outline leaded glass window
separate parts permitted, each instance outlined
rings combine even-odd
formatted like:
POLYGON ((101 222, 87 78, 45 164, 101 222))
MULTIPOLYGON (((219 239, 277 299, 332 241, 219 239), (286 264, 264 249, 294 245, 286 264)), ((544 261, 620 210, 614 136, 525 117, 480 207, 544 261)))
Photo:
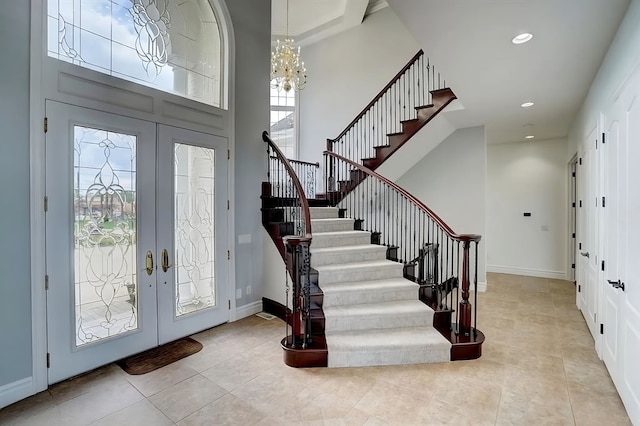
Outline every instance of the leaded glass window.
POLYGON ((67 62, 218 107, 222 107, 222 37, 219 22, 208 0, 48 0, 47 20, 48 24, 47 48, 49 56, 67 62))

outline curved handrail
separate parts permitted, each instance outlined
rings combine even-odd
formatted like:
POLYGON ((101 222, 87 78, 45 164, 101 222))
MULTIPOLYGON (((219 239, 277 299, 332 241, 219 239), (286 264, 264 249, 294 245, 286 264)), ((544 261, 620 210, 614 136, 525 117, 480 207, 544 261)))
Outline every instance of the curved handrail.
POLYGON ((479 242, 481 239, 481 235, 475 234, 457 234, 434 212, 414 196, 393 182, 370 169, 364 166, 335 153, 330 151, 324 151, 324 154, 338 159, 347 163, 352 166, 377 179, 392 188, 406 198, 423 211, 439 226, 443 229, 448 236, 454 240, 465 242, 479 242))
POLYGON ((269 136, 268 131, 263 131, 262 135, 263 141, 267 143, 284 166, 296 189, 299 195, 302 212, 302 216, 304 219, 305 224, 304 237, 308 239, 312 238, 309 204, 302 186, 294 170, 287 159, 278 147, 269 136))
POLYGON ((408 62, 390 81, 372 100, 354 119, 337 137, 333 139, 329 139, 329 141, 336 141, 343 137, 366 113, 393 85, 411 66, 419 57, 423 55, 423 51, 422 49, 413 56, 408 62))

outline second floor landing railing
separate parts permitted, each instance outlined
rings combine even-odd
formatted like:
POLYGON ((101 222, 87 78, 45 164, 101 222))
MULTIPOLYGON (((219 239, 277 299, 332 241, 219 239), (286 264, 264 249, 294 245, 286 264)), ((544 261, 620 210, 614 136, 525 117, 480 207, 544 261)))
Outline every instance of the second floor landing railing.
POLYGON ((432 92, 446 87, 446 83, 440 74, 425 56, 421 49, 391 80, 354 119, 338 136, 332 139, 327 139, 327 150, 359 163, 364 159, 375 157, 375 147, 388 145, 388 135, 403 133, 403 123, 417 118, 417 110, 432 105, 432 92))

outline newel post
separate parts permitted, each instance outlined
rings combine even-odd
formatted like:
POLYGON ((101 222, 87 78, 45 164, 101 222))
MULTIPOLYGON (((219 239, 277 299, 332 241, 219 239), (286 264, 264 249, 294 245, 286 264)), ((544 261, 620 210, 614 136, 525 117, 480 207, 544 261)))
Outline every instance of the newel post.
POLYGON ((310 336, 311 327, 310 314, 310 250, 311 238, 298 236, 288 236, 283 239, 286 248, 287 256, 287 267, 292 279, 292 319, 291 323, 293 338, 293 346, 296 346, 296 337, 302 337, 302 348, 307 348, 311 341, 310 336))
POLYGON ((463 243, 462 276, 461 283, 461 300, 459 304, 459 333, 469 337, 471 331, 471 327, 472 307, 469 300, 470 292, 469 267, 469 255, 470 241, 466 239, 463 243))

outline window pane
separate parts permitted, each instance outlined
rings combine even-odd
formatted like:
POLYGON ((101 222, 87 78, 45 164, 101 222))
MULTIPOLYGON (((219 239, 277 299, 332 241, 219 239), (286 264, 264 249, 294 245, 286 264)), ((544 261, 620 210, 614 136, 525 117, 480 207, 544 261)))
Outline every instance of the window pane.
POLYGON ((220 30, 213 10, 207 0, 48 0, 48 56, 161 90, 215 106, 221 107, 221 65, 222 51, 220 30))
POLYGON ((295 108, 295 93, 292 89, 288 92, 281 90, 272 87, 270 93, 271 108, 270 119, 270 136, 286 157, 292 159, 296 158, 295 108))

